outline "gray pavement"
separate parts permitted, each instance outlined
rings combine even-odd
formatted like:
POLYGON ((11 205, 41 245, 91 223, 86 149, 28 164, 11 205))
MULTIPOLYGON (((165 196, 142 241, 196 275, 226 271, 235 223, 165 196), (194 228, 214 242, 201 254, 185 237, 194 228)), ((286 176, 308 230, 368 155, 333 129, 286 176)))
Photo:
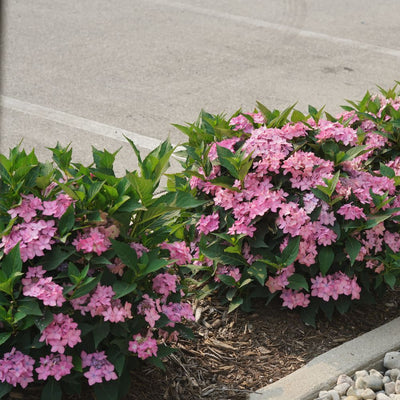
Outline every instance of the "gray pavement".
POLYGON ((48 0, 4 0, 2 112, 0 151, 4 152, 23 138, 26 148, 35 146, 40 157, 49 157, 45 147, 72 142, 76 160, 90 162, 90 146, 106 147, 112 150, 123 145, 119 161, 122 167, 135 167, 134 158, 123 141, 121 131, 127 133, 144 150, 155 147, 142 136, 163 140, 169 136, 175 144, 186 138, 170 124, 194 121, 202 108, 214 113, 232 113, 237 109, 252 110, 257 100, 272 108, 283 108, 298 101, 298 109, 305 111, 308 104, 320 107, 324 105, 332 113, 338 112, 345 99, 359 99, 367 89, 374 90, 376 84, 388 88, 400 79, 400 59, 399 32, 400 2, 396 0, 375 1, 319 0, 255 0, 248 2, 241 0, 146 0, 80 1, 48 0))

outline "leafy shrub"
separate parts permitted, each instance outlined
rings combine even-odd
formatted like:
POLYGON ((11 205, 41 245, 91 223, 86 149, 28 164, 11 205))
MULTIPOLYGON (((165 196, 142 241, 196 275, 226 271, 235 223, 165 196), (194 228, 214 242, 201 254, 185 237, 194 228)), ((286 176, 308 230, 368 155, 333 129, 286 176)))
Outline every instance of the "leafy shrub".
POLYGON ((393 88, 378 95, 367 94, 360 102, 344 107, 345 112, 336 117, 310 106, 306 115, 291 107, 282 112, 269 110, 259 102, 253 113, 236 112, 229 120, 222 115, 212 115, 203 111, 196 122, 187 126, 174 125, 188 136, 182 163, 185 172, 170 178, 169 190, 190 192, 206 202, 192 217, 191 227, 186 236, 196 260, 191 270, 202 285, 202 295, 215 291, 224 292, 231 310, 239 306, 249 309, 251 298, 259 296, 271 299, 278 294, 287 308, 301 307, 304 320, 312 324, 319 309, 331 317, 335 309, 342 313, 348 310, 352 302, 381 292, 388 286, 392 288, 398 283, 400 272, 400 235, 398 225, 400 210, 400 99, 393 88))
POLYGON ((71 164, 72 149, 58 146, 52 149, 54 163, 40 163, 33 152, 29 154, 17 147, 10 151, 9 157, 0 154, 0 360, 0 399, 16 386, 26 388, 30 383, 43 385, 42 399, 60 400, 62 393, 79 393, 86 388, 92 388, 97 399, 119 399, 129 391, 130 371, 145 360, 162 367, 161 359, 172 351, 170 345, 180 334, 191 335, 183 321, 193 319, 191 307, 184 299, 185 294, 179 266, 186 247, 178 238, 183 228, 178 220, 182 209, 203 204, 185 192, 154 195, 174 148, 166 141, 142 160, 134 144, 130 143, 138 158, 140 171, 128 172, 118 179, 113 172, 115 154, 93 148, 94 165, 71 164))

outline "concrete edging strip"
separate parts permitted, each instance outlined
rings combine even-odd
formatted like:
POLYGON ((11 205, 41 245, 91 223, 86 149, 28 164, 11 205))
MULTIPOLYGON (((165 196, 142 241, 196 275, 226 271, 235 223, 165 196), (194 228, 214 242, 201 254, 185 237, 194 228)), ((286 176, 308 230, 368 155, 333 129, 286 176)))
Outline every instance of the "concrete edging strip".
POLYGON ((317 397, 320 390, 327 390, 336 384, 337 377, 341 374, 351 374, 358 370, 371 368, 382 362, 385 353, 400 349, 400 317, 386 324, 328 351, 312 360, 304 366, 293 373, 249 395, 249 400, 310 400, 317 397))

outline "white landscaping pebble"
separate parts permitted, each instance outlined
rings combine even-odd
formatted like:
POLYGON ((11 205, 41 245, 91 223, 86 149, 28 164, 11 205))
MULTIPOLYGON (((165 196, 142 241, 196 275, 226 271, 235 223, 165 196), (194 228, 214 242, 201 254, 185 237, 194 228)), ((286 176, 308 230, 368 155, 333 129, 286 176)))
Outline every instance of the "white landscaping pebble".
POLYGON ((400 374, 400 369, 396 368, 392 369, 391 369, 387 371, 389 376, 392 381, 396 381, 398 378, 400 374))
POLYGON ((400 394, 392 394, 394 395, 390 395, 390 398, 393 400, 400 400, 400 394))
POLYGON ((346 397, 344 397, 344 400, 360 400, 360 397, 352 395, 346 397))
POLYGON ((334 387, 334 390, 339 393, 340 396, 343 396, 347 391, 351 385, 349 383, 345 382, 344 382, 340 384, 339 384, 334 387))
POLYGON ((395 392, 395 382, 391 382, 393 381, 384 384, 385 393, 388 395, 396 393, 395 392))
POLYGON ((395 368, 400 369, 400 352, 399 351, 395 351, 395 352, 387 352, 384 358, 384 367, 388 369, 393 369, 395 368))
POLYGON ((347 392, 347 396, 355 396, 359 398, 361 398, 361 394, 363 390, 363 389, 358 388, 350 387, 347 392))
POLYGON ((383 386, 383 383, 382 378, 379 377, 374 375, 368 375, 366 376, 362 376, 357 378, 355 383, 355 387, 359 389, 364 389, 369 388, 375 391, 381 390, 383 386))
POLYGON ((400 394, 400 381, 398 378, 395 383, 395 392, 396 394, 400 394))
POLYGON ((393 381, 391 380, 390 376, 385 375, 383 379, 382 380, 384 384, 391 382, 393 381))
POLYGON ((361 371, 356 371, 354 375, 355 379, 362 377, 367 376, 369 375, 367 370, 359 370, 361 371))
POLYGON ((381 393, 377 393, 376 400, 391 400, 389 396, 388 397, 385 393, 379 392, 381 393))
POLYGON ((351 386, 354 384, 354 380, 350 377, 347 375, 343 374, 339 376, 337 380, 337 385, 339 385, 343 383, 348 383, 350 387, 351 386))
POLYGON ((368 388, 369 389, 365 389, 361 394, 362 399, 365 400, 374 400, 376 398, 376 394, 372 389, 368 388))
POLYGON ((369 371, 369 375, 373 375, 378 377, 382 379, 384 378, 383 374, 375 369, 372 369, 369 371))
POLYGON ((340 395, 334 390, 330 390, 328 393, 329 396, 330 394, 330 399, 333 400, 340 400, 340 395))

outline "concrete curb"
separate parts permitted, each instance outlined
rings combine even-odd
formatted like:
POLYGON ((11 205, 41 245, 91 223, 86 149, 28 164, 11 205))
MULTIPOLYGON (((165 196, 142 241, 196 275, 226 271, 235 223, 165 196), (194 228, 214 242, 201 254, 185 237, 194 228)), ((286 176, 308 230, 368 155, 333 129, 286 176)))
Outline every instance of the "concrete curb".
POLYGON ((340 374, 351 374, 358 370, 367 369, 378 366, 383 360, 385 353, 391 351, 400 349, 400 317, 388 323, 339 346, 315 358, 300 369, 276 382, 261 389, 249 395, 248 400, 310 400, 317 397, 320 390, 325 390, 335 385, 337 378, 340 374))

